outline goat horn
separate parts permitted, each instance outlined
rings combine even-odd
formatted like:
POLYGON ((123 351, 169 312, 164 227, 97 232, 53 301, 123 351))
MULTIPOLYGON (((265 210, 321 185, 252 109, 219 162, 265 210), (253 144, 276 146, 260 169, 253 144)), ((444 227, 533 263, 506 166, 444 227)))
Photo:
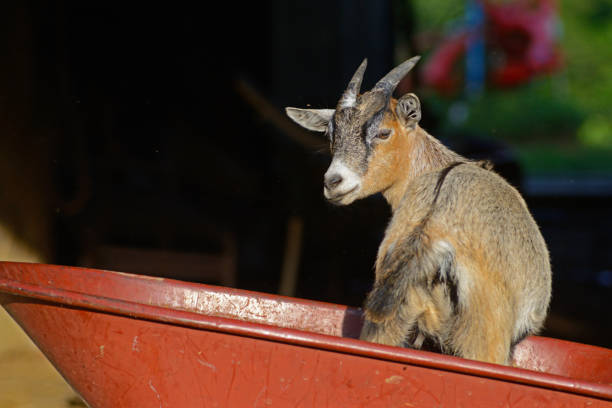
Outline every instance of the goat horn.
POLYGON ((342 107, 346 107, 355 105, 356 98, 360 90, 361 85, 367 64, 367 58, 365 58, 359 66, 354 74, 341 98, 339 104, 342 107))
POLYGON ((415 65, 419 60, 421 56, 415 56, 404 62, 396 67, 381 79, 376 84, 373 89, 377 89, 381 90, 388 96, 394 91, 398 84, 405 76, 415 65))

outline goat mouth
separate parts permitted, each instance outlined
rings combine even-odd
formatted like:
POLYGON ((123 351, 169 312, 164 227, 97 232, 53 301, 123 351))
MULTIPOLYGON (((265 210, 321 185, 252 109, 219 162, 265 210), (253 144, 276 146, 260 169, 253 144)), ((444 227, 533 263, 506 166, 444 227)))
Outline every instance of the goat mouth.
POLYGON ((347 191, 333 196, 326 196, 327 200, 331 203, 337 205, 342 205, 343 203, 342 204, 343 199, 347 197, 351 194, 355 192, 359 187, 359 184, 358 184, 354 186, 354 187, 347 191))

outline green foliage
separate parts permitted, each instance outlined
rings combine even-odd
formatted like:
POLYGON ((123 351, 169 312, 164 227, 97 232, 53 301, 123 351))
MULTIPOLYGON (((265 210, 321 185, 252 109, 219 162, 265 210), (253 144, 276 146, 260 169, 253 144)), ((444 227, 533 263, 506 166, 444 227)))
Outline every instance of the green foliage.
POLYGON ((610 162, 612 155, 612 148, 593 148, 578 146, 567 146, 549 145, 522 145, 517 147, 521 166, 531 174, 547 174, 559 172, 575 174, 585 173, 590 174, 605 174, 610 172, 610 162))
POLYGON ((420 31, 442 30, 450 23, 454 21, 463 19, 465 7, 465 1, 449 0, 439 0, 435 1, 427 0, 405 0, 411 3, 416 13, 420 31))
MULTIPOLYGON (((556 91, 549 81, 542 80, 534 82, 527 86, 505 91, 491 91, 479 98, 466 103, 467 108, 465 120, 461 123, 453 122, 447 112, 441 131, 449 131, 453 128, 458 128, 464 133, 472 133, 497 137, 514 143, 530 143, 534 141, 555 143, 559 142, 566 143, 573 140, 577 130, 583 121, 585 116, 581 110, 567 98, 563 97, 562 92, 556 91)), ((431 96, 439 100, 433 103, 440 115, 446 113, 453 102, 431 96)))
MULTIPOLYGON (((587 115, 576 135, 576 141, 582 145, 586 146, 603 148, 612 146, 612 0, 564 0, 561 4, 561 14, 565 29, 565 34, 562 40, 563 47, 567 62, 567 75, 571 100, 585 111, 587 115)), ((612 168, 612 156, 609 160, 612 168)))
MULTIPOLYGON (((582 170, 595 169, 612 171, 612 0, 559 0, 558 7, 562 27, 561 46, 565 61, 564 69, 550 77, 536 78, 529 84, 510 90, 487 89, 481 97, 467 100, 460 95, 449 100, 433 94, 423 96, 424 101, 440 121, 441 132, 452 133, 474 133, 503 139, 515 145, 523 156, 527 170, 543 171, 546 166, 560 171, 564 165, 569 169, 582 170)), ((447 0, 408 0, 413 5, 419 26, 417 32, 444 34, 453 24, 462 23, 465 1, 447 0)), ((425 54, 431 50, 419 50, 425 54)))
POLYGON ((597 147, 606 148, 612 148, 612 124, 609 118, 599 115, 594 115, 585 120, 577 133, 578 139, 582 145, 597 148, 597 147))
POLYGON ((560 9, 564 30, 562 41, 563 50, 566 57, 566 71, 569 87, 569 93, 575 103, 583 107, 588 112, 610 115, 612 112, 610 106, 612 98, 612 19, 610 15, 612 11, 612 0, 563 0, 560 9))

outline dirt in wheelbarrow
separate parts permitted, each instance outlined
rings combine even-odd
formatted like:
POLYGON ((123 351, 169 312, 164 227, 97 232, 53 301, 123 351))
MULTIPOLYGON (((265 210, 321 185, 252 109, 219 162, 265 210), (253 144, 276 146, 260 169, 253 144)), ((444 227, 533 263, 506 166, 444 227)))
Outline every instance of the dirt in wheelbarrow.
POLYGON ((0 306, 0 408, 77 408, 86 406, 82 401, 39 350, 10 317, 0 306))

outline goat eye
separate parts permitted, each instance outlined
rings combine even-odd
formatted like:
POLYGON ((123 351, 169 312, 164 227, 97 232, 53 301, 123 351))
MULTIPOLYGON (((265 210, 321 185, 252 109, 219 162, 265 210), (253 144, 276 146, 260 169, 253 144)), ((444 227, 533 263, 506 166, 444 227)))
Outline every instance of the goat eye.
POLYGON ((391 129, 384 129, 380 131, 379 132, 376 137, 377 139, 384 140, 388 139, 391 134, 391 129))

